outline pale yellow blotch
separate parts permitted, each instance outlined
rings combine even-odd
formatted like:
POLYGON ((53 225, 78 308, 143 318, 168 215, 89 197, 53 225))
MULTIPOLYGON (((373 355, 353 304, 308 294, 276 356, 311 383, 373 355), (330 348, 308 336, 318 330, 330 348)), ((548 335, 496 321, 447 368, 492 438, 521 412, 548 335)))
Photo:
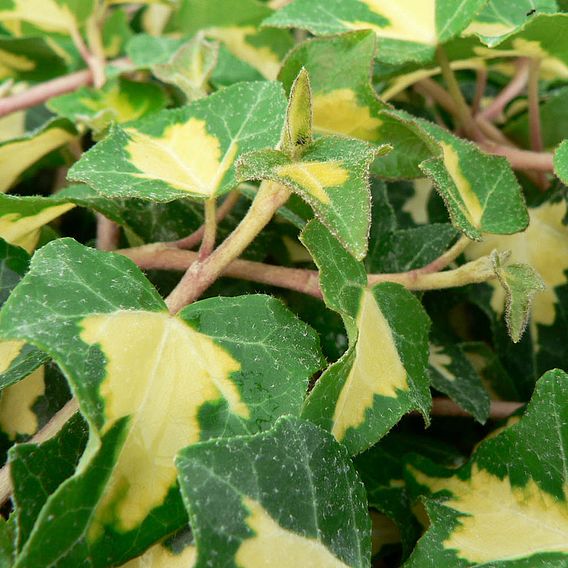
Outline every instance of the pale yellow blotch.
POLYGON ((215 194, 227 170, 231 167, 239 146, 233 141, 223 156, 219 139, 208 133, 205 121, 192 118, 183 124, 175 124, 167 128, 161 136, 155 137, 140 132, 131 128, 125 129, 131 139, 126 148, 132 163, 141 173, 135 175, 140 178, 153 179, 160 179, 179 190, 211 197, 215 194))
POLYGON ((0 237, 10 243, 21 247, 30 252, 34 250, 38 242, 41 228, 45 225, 76 206, 73 204, 63 204, 45 208, 35 215, 23 216, 17 213, 10 213, 0 217, 0 237))
POLYGON ((469 181, 463 174, 459 160, 459 155, 452 146, 444 142, 439 142, 442 151, 444 164, 452 180, 458 189, 462 201, 456 200, 453 201, 466 218, 475 228, 480 228, 483 211, 479 199, 473 190, 469 181))
POLYGON ((20 72, 23 71, 31 71, 36 67, 36 63, 24 56, 19 55, 0 49, 0 80, 8 78, 12 76, 14 71, 20 72))
MULTIPOLYGON (((540 274, 547 288, 533 298, 530 324, 533 337, 537 337, 537 325, 552 325, 556 318, 556 311, 558 298, 554 289, 565 284, 568 280, 564 271, 568 270, 568 228, 562 221, 568 209, 564 200, 555 203, 547 202, 537 208, 529 209, 530 221, 528 228, 524 232, 511 235, 485 235, 482 242, 471 244, 464 253, 469 261, 491 253, 494 249, 511 251, 511 262, 529 264, 540 274)), ((490 281, 493 291, 490 305, 499 316, 503 313, 505 305, 505 292, 497 282, 490 281)))
POLYGON ((30 375, 24 379, 4 389, 1 394, 0 403, 0 427, 2 431, 6 433, 11 440, 15 439, 19 435, 26 435, 30 436, 36 433, 38 429, 38 420, 37 416, 33 410, 33 406, 39 397, 45 393, 44 368, 42 365, 30 375))
POLYGON ((11 139, 22 137, 25 133, 25 123, 26 111, 20 111, 12 113, 0 118, 0 142, 5 142, 11 139))
POLYGON ((226 400, 231 413, 245 419, 249 417, 249 409, 241 400, 239 390, 229 377, 240 369, 240 364, 210 338, 194 330, 180 319, 165 313, 130 311, 119 311, 111 314, 89 316, 81 322, 81 340, 90 345, 97 345, 106 358, 106 373, 100 387, 100 394, 105 404, 105 432, 121 417, 130 416, 129 431, 104 499, 97 509, 97 522, 89 536, 94 540, 100 533, 101 525, 116 522, 122 530, 130 530, 137 526, 153 508, 162 503, 176 479, 174 457, 180 449, 200 440, 199 412, 204 403, 226 400))
POLYGON ((336 558, 320 541, 294 533, 280 526, 259 503, 248 497, 243 497, 243 504, 248 510, 247 524, 256 535, 243 541, 238 550, 235 557, 236 565, 242 568, 264 568, 270 566, 277 568, 343 568, 348 568, 348 565, 336 558))
POLYGON ((427 207, 427 205, 433 190, 433 184, 431 180, 427 178, 421 178, 413 181, 414 189, 414 195, 405 202, 402 208, 403 211, 409 214, 414 222, 418 224, 425 224, 429 222, 427 207))
POLYGON ((350 89, 339 89, 326 93, 313 96, 313 113, 314 129, 321 134, 338 133, 368 141, 377 141, 377 131, 381 124, 381 120, 376 117, 371 116, 369 107, 358 104, 356 93, 350 89))
POLYGON ((436 21, 436 0, 361 0, 362 3, 367 5, 371 11, 384 17, 389 20, 389 24, 383 27, 367 22, 343 22, 346 26, 355 29, 373 29, 378 37, 407 41, 432 45, 436 45, 437 41, 436 21))
POLYGON ((359 333, 355 349, 355 360, 339 396, 334 412, 332 432, 337 440, 341 441, 349 428, 356 428, 364 422, 366 410, 372 407, 375 396, 396 398, 399 391, 408 389, 407 374, 400 357, 390 326, 379 308, 372 292, 366 288, 363 293, 357 323, 359 333))
POLYGON ((175 554, 163 545, 159 544, 150 548, 141 556, 133 559, 120 567, 123 568, 193 568, 196 562, 197 554, 197 550, 195 546, 187 546, 180 554, 175 554))
POLYGON ((25 341, 15 340, 0 340, 0 373, 3 373, 8 370, 11 365, 21 352, 25 344, 25 341))
POLYGON ((244 27, 213 27, 206 30, 207 37, 223 42, 232 53, 237 57, 248 63, 263 74, 268 79, 275 80, 280 68, 280 61, 276 53, 266 46, 258 47, 248 42, 246 37, 258 34, 258 29, 253 26, 246 26, 244 27))
POLYGON ((120 89, 118 84, 111 89, 102 93, 102 96, 97 100, 85 97, 80 99, 81 104, 93 112, 110 111, 114 114, 114 119, 118 122, 125 122, 129 120, 133 120, 142 116, 147 108, 147 103, 143 103, 140 107, 134 107, 129 99, 120 89))
POLYGON ((443 504, 458 511, 464 515, 459 517, 459 525, 443 543, 444 549, 454 549, 459 557, 477 564, 523 558, 542 552, 568 553, 568 485, 564 489, 564 501, 559 500, 540 489, 531 478, 524 487, 512 486, 508 477, 502 479, 474 465, 469 480, 462 480, 456 477, 448 478, 432 478, 411 467, 412 474, 420 484, 427 486, 434 492, 447 489, 454 496, 443 504))
POLYGON ((349 171, 342 167, 341 163, 337 161, 331 161, 327 162, 298 162, 277 167, 276 174, 283 178, 287 178, 295 182, 299 185, 307 192, 319 201, 325 204, 330 204, 330 198, 325 190, 329 187, 335 187, 343 185, 349 179, 349 171))
POLYGON ((30 139, 21 140, 6 144, 0 148, 0 192, 6 192, 16 181, 21 173, 25 171, 28 167, 50 152, 62 146, 75 138, 75 135, 61 128, 49 128, 30 139))
POLYGON ((476 34, 489 37, 496 37, 505 35, 516 29, 516 25, 512 23, 507 24, 502 22, 491 22, 473 21, 464 31, 461 35, 468 36, 476 34))
POLYGON ((67 6, 58 4, 55 0, 13 0, 14 6, 8 9, 0 10, 0 21, 17 21, 22 20, 30 23, 45 31, 54 32, 67 32, 75 26, 75 20, 72 13, 67 6))
POLYGON ((433 344, 430 344, 429 353, 429 365, 435 369, 439 373, 448 381, 452 382, 456 379, 456 375, 450 371, 448 367, 451 365, 452 361, 451 357, 444 353, 444 347, 433 344))

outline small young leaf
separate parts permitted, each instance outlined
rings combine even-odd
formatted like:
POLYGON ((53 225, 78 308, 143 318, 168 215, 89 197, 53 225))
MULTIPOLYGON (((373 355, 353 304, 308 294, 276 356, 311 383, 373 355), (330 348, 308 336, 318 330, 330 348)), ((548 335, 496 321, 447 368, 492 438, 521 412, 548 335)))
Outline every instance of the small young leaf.
POLYGON ((431 155, 425 142, 400 121, 390 117, 379 117, 379 111, 389 107, 378 99, 371 83, 370 73, 373 67, 376 39, 373 31, 363 30, 330 37, 316 38, 300 44, 288 54, 278 75, 288 92, 302 67, 309 71, 312 96, 314 130, 316 134, 341 134, 378 144, 391 144, 394 150, 376 162, 377 170, 386 178, 414 177, 422 175, 417 165, 431 155))
MULTIPOLYGON (((92 439, 100 442, 105 472, 96 471, 97 456, 87 453, 80 471, 51 497, 46 508, 61 506, 63 496, 78 508, 64 541, 72 547, 52 550, 69 559, 90 555, 93 566, 106 566, 111 559, 125 561, 184 524, 184 517, 176 488, 173 458, 180 448, 210 437, 257 432, 268 427, 280 414, 298 414, 309 378, 321 365, 316 335, 273 298, 253 295, 239 298, 214 298, 193 304, 174 317, 169 315, 158 293, 127 258, 86 248, 67 238, 47 244, 34 255, 30 270, 4 305, 0 318, 0 330, 5 338, 27 340, 49 353, 65 372, 90 426, 92 439), (120 424, 114 449, 106 448, 104 437, 120 424), (81 504, 86 482, 99 484, 97 489, 88 487, 89 503, 81 504), (91 507, 88 518, 82 517, 87 506, 91 507)), ((22 567, 39 553, 41 544, 51 531, 49 519, 42 514, 23 553, 22 567)))
POLYGON ((546 286, 537 271, 528 264, 509 264, 502 267, 497 256, 494 256, 495 272, 505 292, 506 307, 505 312, 505 317, 509 333, 514 342, 519 342, 529 320, 531 303, 534 295, 545 290, 546 286))
POLYGON ((341 568, 370 567, 370 525, 364 489, 344 449, 329 434, 310 423, 291 417, 283 417, 267 432, 251 436, 212 441, 187 448, 180 453, 176 461, 179 471, 180 484, 197 544, 197 566, 237 565, 247 568, 266 566, 295 566, 341 568))
POLYGON ((272 82, 239 83, 181 108, 159 112, 143 120, 134 122, 123 128, 118 126, 112 128, 110 135, 89 150, 69 171, 69 179, 85 182, 103 195, 116 198, 133 197, 165 202, 190 196, 201 200, 226 193, 236 186, 234 163, 240 155, 253 150, 275 146, 278 142, 283 122, 286 102, 281 87, 272 82))
POLYGON ((302 240, 319 264, 323 282, 330 282, 323 287, 326 301, 332 309, 340 308, 350 340, 349 348, 342 358, 328 368, 320 378, 306 400, 302 415, 328 430, 354 454, 368 448, 388 432, 405 413, 418 408, 426 418, 431 402, 427 372, 429 319, 418 300, 400 284, 382 283, 369 288, 361 284, 362 275, 352 267, 353 260, 349 263, 341 262, 344 254, 336 241, 335 248, 339 254, 329 253, 333 243, 322 225, 312 220, 302 234, 302 240), (342 279, 348 286, 338 284, 342 279), (351 275, 355 276, 355 281, 349 281, 351 275))
POLYGON ((281 183, 300 195, 313 209, 315 214, 338 239, 349 252, 359 259, 365 256, 368 244, 370 208, 370 193, 368 183, 369 167, 377 152, 367 143, 351 139, 336 137, 325 137, 317 140, 304 150, 299 161, 292 160, 283 152, 276 150, 267 150, 251 153, 243 156, 238 165, 238 179, 243 181, 254 179, 267 179, 281 183))
POLYGON ((312 130, 312 99, 309 75, 305 69, 302 69, 296 78, 290 90, 289 100, 283 137, 281 144, 281 148, 293 160, 300 159, 305 149, 313 143, 312 130))
POLYGON ((410 568, 493 565, 512 567, 531 566, 564 566, 568 559, 567 457, 568 453, 568 375, 558 370, 548 372, 538 381, 534 395, 524 415, 519 422, 481 443, 470 462, 458 469, 447 470, 424 460, 413 460, 408 469, 408 482, 414 484, 416 492, 427 494, 426 507, 431 523, 406 565, 410 568))
POLYGON ((152 71, 157 78, 164 82, 172 84, 179 88, 184 94, 187 100, 191 101, 207 95, 208 83, 217 63, 219 50, 219 45, 206 40, 200 35, 196 35, 193 39, 180 47, 170 58, 167 62, 152 65, 152 71))

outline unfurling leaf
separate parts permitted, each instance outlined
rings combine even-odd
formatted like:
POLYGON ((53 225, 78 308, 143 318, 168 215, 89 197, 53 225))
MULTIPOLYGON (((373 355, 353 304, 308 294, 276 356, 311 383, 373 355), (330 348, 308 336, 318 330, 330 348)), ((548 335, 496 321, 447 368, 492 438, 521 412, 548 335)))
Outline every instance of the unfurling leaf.
POLYGON ((408 468, 408 481, 414 488, 414 493, 426 494, 426 507, 431 524, 406 564, 410 568, 424 568, 444 566, 502 566, 506 567, 537 566, 564 566, 568 560, 568 429, 568 375, 559 370, 547 372, 538 382, 532 399, 521 421, 482 442, 470 461, 459 469, 445 469, 426 460, 413 460, 408 468))
POLYGON ((64 371, 91 429, 91 442, 80 467, 47 501, 19 558, 18 568, 30 567, 56 558, 69 560, 90 557, 91 566, 104 566, 129 559, 184 525, 185 517, 177 488, 173 457, 184 446, 212 437, 253 433, 268 428, 279 415, 299 413, 309 377, 321 366, 318 343, 314 333, 287 311, 279 301, 266 296, 209 299, 190 306, 176 316, 169 315, 159 294, 127 258, 89 249, 71 240, 60 239, 43 247, 33 258, 30 269, 5 304, 0 317, 0 332, 4 338, 26 340, 48 353, 64 371), (71 498, 76 505, 65 517, 59 514, 71 498), (41 543, 52 538, 48 556, 41 543), (70 523, 65 531, 59 523, 70 523))
POLYGON ((294 161, 301 157, 305 149, 313 143, 312 128, 313 119, 312 112, 312 99, 309 75, 305 69, 302 69, 292 85, 290 92, 285 125, 281 147, 284 152, 294 161))
POLYGON ((418 300, 400 284, 383 283, 367 288, 364 268, 346 253, 321 224, 311 221, 302 234, 302 240, 313 256, 321 272, 322 289, 327 305, 342 314, 349 337, 350 343, 348 351, 324 372, 307 398, 302 415, 328 430, 354 454, 368 448, 388 432, 404 414, 417 408, 427 418, 431 402, 427 372, 429 319, 418 300))
POLYGON ((177 460, 180 483, 197 546, 197 566, 237 565, 243 568, 259 568, 267 566, 302 566, 308 568, 362 568, 370 566, 370 523, 364 489, 346 452, 329 434, 312 424, 293 417, 282 417, 269 431, 256 435, 202 443, 183 450, 177 460))
POLYGON ((131 122, 126 127, 114 126, 107 137, 87 152, 69 171, 69 178, 86 183, 102 195, 119 198, 130 197, 166 202, 185 197, 207 199, 227 193, 236 186, 235 163, 239 156, 250 151, 277 145, 282 128, 286 102, 281 87, 275 82, 239 83, 181 108, 162 111, 139 121, 131 122))
POLYGON ((532 266, 525 264, 507 264, 503 266, 495 254, 493 258, 495 272, 504 291, 506 304, 505 317, 510 336, 515 343, 520 340, 529 320, 531 303, 535 294, 544 291, 546 287, 540 275, 532 266))

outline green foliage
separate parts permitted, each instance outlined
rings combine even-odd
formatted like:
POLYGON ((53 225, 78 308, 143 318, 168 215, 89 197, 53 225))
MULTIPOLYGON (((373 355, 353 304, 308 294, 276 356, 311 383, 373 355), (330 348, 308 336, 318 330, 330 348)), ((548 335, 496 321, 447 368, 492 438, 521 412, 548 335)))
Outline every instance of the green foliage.
POLYGON ((243 568, 565 566, 568 562, 568 348, 568 10, 564 0, 144 0, 0 0, 0 505, 0 568, 145 568, 239 566, 243 568))

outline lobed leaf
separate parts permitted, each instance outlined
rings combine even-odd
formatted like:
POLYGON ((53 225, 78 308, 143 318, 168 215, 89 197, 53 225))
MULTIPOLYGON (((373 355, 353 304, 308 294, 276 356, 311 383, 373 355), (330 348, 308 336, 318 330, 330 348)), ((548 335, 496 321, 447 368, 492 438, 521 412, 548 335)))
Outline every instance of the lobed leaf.
POLYGON ((108 136, 83 155, 69 171, 69 179, 86 183, 102 195, 119 198, 132 197, 166 202, 183 197, 206 199, 226 193, 236 186, 235 163, 239 156, 247 152, 277 145, 284 118, 285 100, 280 86, 270 81, 238 84, 181 108, 162 111, 140 121, 129 123, 126 127, 114 126, 108 136))
POLYGON ((207 442, 184 449, 177 458, 181 488, 188 511, 197 546, 196 566, 228 565, 233 563, 244 568, 252 568, 269 565, 342 568, 370 566, 370 525, 364 489, 344 449, 330 435, 314 425, 293 417, 282 417, 270 431, 255 435, 207 442))

